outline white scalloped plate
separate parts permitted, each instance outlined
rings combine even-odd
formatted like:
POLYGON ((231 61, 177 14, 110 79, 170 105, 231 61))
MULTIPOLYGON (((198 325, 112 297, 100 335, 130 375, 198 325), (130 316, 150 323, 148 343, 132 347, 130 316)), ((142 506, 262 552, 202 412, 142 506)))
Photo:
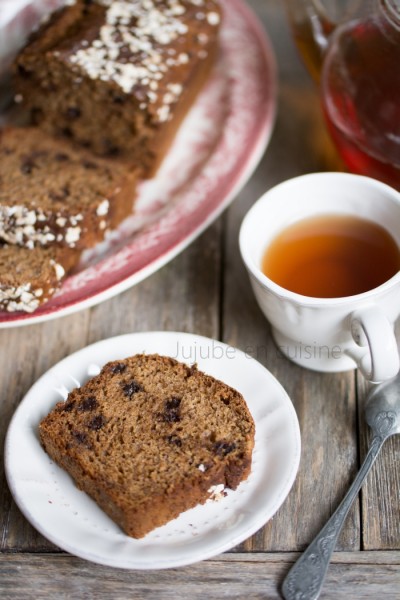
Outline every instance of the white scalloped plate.
POLYGON ((156 177, 140 185, 134 215, 126 220, 108 241, 85 253, 78 271, 67 278, 59 292, 47 303, 32 314, 0 312, 0 328, 31 324, 66 315, 91 306, 110 298, 136 284, 160 268, 185 248, 218 217, 234 198, 252 174, 267 146, 274 125, 276 100, 276 79, 274 55, 268 39, 260 24, 243 0, 220 0, 226 8, 221 31, 221 51, 214 73, 183 123, 168 155, 156 177))
POLYGON ((211 339, 184 333, 164 332, 151 332, 124 335, 99 342, 83 349, 61 361, 40 378, 21 402, 13 417, 7 433, 5 449, 5 464, 7 480, 15 501, 24 515, 38 531, 62 549, 87 560, 109 566, 131 569, 157 569, 181 566, 208 558, 228 550, 251 536, 273 516, 289 493, 298 469, 300 457, 300 437, 298 420, 291 401, 282 387, 267 369, 243 352, 211 339), (219 500, 208 500, 205 504, 183 513, 176 519, 139 540, 126 536, 85 493, 79 490, 68 475, 52 462, 39 443, 37 429, 40 421, 61 398, 79 382, 83 382, 109 360, 120 359, 139 352, 154 353, 171 356, 190 364, 196 361, 200 369, 232 386, 242 393, 257 425, 251 475, 235 491, 227 490, 227 496, 219 500))

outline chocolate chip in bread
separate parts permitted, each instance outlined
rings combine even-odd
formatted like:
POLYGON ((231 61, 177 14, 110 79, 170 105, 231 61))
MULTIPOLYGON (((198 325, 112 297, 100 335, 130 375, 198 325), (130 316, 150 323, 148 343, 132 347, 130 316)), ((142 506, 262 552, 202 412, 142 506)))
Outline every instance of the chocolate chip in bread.
POLYGON ((9 127, 0 131, 0 239, 7 243, 32 248, 36 246, 60 246, 79 249, 89 248, 103 239, 106 231, 115 227, 132 212, 137 174, 133 168, 128 169, 117 163, 94 157, 87 151, 76 147, 66 141, 52 138, 36 127, 9 127))
POLYGON ((15 64, 15 86, 23 106, 29 110, 33 122, 54 135, 63 135, 76 141, 100 155, 117 156, 141 166, 146 175, 152 174, 164 156, 183 118, 207 79, 218 51, 218 35, 221 18, 221 8, 216 0, 128 0, 116 2, 109 0, 77 0, 56 13, 34 36, 18 57, 15 64))
POLYGON ((182 512, 206 501, 220 486, 235 489, 250 474, 255 426, 245 401, 239 392, 212 377, 173 359, 156 355, 139 355, 106 364, 98 375, 91 379, 83 386, 72 391, 65 402, 60 402, 40 423, 39 430, 41 443, 50 457, 71 475, 79 488, 88 493, 111 518, 130 536, 138 538, 175 518, 182 512))

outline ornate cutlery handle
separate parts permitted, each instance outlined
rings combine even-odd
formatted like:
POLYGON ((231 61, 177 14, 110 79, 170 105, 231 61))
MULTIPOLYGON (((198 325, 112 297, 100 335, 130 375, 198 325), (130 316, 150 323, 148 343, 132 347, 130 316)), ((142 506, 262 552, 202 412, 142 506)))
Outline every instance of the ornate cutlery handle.
POLYGON ((284 580, 282 588, 283 595, 286 600, 315 600, 319 597, 333 551, 337 540, 348 512, 375 460, 387 436, 374 436, 364 461, 353 483, 339 506, 319 533, 293 566, 284 580))

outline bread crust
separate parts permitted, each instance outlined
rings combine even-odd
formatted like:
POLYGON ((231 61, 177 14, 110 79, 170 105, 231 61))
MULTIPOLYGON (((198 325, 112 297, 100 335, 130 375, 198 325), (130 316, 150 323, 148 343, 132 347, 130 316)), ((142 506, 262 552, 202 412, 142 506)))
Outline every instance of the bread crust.
POLYGON ((88 493, 98 504, 130 537, 141 538, 149 532, 175 518, 182 512, 205 502, 212 496, 213 486, 222 486, 234 489, 250 474, 255 427, 253 419, 243 398, 236 390, 196 369, 170 358, 157 355, 137 355, 124 360, 111 362, 104 366, 100 374, 69 394, 67 401, 59 403, 39 425, 40 442, 51 458, 71 475, 78 487, 88 493))
POLYGON ((102 156, 116 156, 141 167, 143 176, 152 176, 166 153, 182 120, 207 79, 218 52, 218 36, 221 18, 221 8, 216 0, 205 0, 200 3, 189 0, 181 0, 175 3, 165 0, 132 0, 113 3, 109 0, 95 0, 88 2, 77 0, 76 4, 65 8, 55 14, 34 36, 17 58, 14 68, 15 86, 23 105, 29 110, 32 120, 53 135, 65 135, 102 156))

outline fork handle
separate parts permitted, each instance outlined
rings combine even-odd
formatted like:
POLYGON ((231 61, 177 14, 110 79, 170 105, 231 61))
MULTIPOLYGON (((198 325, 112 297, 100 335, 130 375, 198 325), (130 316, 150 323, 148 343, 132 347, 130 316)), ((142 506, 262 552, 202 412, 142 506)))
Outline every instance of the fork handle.
POLYGON ((319 597, 335 545, 349 510, 373 464, 387 436, 373 436, 365 459, 350 488, 341 503, 321 530, 290 570, 283 583, 282 590, 285 600, 315 600, 319 597))

